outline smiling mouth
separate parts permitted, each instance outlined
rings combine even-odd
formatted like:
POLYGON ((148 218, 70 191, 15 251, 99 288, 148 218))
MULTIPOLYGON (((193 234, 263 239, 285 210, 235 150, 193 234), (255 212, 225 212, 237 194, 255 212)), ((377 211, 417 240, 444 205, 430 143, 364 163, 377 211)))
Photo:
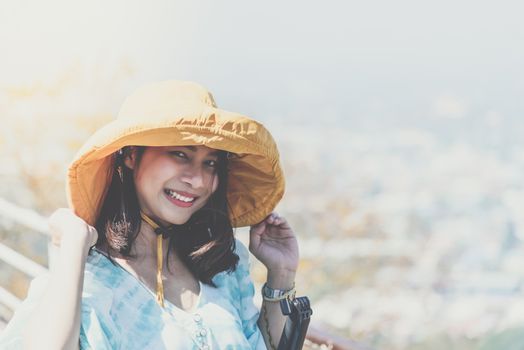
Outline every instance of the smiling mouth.
POLYGON ((198 197, 194 196, 191 196, 183 195, 175 191, 169 189, 165 189, 164 192, 169 196, 174 199, 187 203, 191 203, 195 201, 198 197))

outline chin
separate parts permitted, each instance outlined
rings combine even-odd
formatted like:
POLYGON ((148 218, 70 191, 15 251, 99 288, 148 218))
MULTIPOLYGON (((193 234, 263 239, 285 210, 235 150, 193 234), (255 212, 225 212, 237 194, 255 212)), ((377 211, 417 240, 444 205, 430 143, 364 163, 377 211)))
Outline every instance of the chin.
POLYGON ((169 225, 182 225, 188 222, 191 217, 191 215, 190 215, 186 217, 180 217, 166 216, 160 219, 163 221, 163 222, 169 225))
POLYGON ((177 225, 181 225, 185 224, 188 220, 174 219, 166 219, 162 218, 161 221, 162 225, 164 226, 177 225))

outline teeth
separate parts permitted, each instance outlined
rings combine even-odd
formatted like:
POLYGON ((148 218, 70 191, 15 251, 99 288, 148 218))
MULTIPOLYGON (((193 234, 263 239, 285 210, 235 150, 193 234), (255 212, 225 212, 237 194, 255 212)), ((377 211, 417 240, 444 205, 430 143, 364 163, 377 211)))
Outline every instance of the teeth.
POLYGON ((195 198, 194 197, 192 198, 183 196, 171 190, 168 190, 168 194, 173 198, 175 198, 184 202, 190 202, 194 201, 195 198))

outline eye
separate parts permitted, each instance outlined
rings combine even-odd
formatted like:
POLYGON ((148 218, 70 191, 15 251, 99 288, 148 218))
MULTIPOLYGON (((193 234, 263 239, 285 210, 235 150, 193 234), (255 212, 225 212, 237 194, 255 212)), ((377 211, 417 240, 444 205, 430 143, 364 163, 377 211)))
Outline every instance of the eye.
POLYGON ((170 151, 169 154, 172 155, 173 155, 180 158, 187 159, 187 155, 184 152, 180 151, 170 151))
POLYGON ((210 160, 206 161, 207 166, 212 167, 210 168, 215 168, 215 170, 218 166, 218 162, 215 160, 210 160))

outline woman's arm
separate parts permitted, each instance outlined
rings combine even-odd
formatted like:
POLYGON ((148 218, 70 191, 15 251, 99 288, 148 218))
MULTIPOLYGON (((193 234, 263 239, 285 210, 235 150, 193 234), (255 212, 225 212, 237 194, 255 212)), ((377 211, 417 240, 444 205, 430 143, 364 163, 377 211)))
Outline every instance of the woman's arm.
POLYGON ((51 270, 51 274, 46 292, 28 323, 27 327, 24 332, 25 349, 78 349, 80 328, 81 312, 80 308, 85 264, 90 246, 96 242, 97 237, 96 230, 88 225, 68 209, 59 209, 49 218, 49 225, 55 241, 60 240, 60 252, 55 267, 51 270))
MULTIPOLYGON (((253 255, 265 265, 268 270, 267 279, 267 286, 274 289, 286 290, 293 289, 296 271, 298 267, 299 257, 298 244, 294 233, 284 217, 279 217, 276 213, 272 213, 258 224, 251 227, 249 248, 253 255)), ((262 305, 261 311, 258 323, 268 349, 276 349, 279 343, 285 323, 287 317, 282 314, 279 302, 272 302, 264 301, 262 305)))
MULTIPOLYGON (((260 315, 258 323, 268 349, 276 349, 279 343, 287 317, 282 314, 279 302, 275 302, 263 301, 260 315)), ((267 284, 272 289, 288 290, 294 287, 295 273, 294 271, 268 271, 267 284)))

